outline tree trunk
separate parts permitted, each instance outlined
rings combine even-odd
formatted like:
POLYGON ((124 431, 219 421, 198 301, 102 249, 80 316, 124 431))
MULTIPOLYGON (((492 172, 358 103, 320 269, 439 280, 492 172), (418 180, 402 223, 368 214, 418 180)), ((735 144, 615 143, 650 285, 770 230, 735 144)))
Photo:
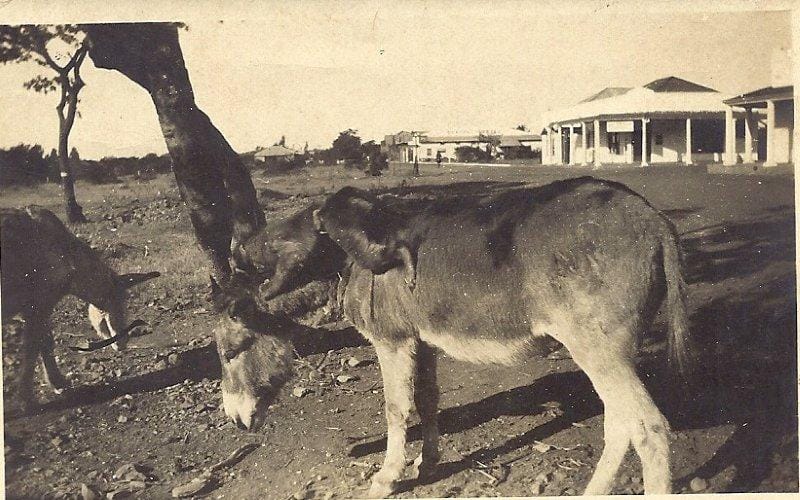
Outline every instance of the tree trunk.
POLYGON ((58 157, 62 189, 64 196, 66 216, 69 223, 84 223, 88 222, 81 207, 76 200, 74 184, 68 151, 68 140, 74 120, 77 106, 77 98, 82 82, 78 79, 74 85, 70 84, 67 71, 62 73, 59 79, 61 87, 61 100, 57 107, 59 123, 58 157), (68 109, 65 117, 64 111, 65 105, 68 109))
POLYGON ((59 136, 58 160, 59 164, 62 190, 64 195, 65 207, 67 219, 70 223, 84 223, 88 222, 84 214, 81 206, 77 203, 75 193, 74 184, 68 152, 68 132, 60 125, 59 136))
POLYGON ((179 43, 177 26, 165 23, 142 23, 138 24, 106 24, 85 26, 90 42, 90 55, 96 67, 118 70, 147 90, 155 105, 163 135, 173 163, 173 168, 182 198, 189 208, 190 218, 200 245, 209 254, 216 276, 223 277, 231 273, 229 261, 231 242, 240 242, 257 231, 265 222, 249 173, 241 160, 209 118, 197 107, 179 43))

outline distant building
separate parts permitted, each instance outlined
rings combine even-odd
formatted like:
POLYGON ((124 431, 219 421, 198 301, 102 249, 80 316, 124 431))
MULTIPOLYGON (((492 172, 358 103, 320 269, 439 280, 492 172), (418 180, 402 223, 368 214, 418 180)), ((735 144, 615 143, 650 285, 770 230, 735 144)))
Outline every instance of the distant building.
POLYGON ((766 167, 793 161, 794 109, 793 86, 787 85, 778 87, 767 87, 724 100, 729 109, 726 115, 726 151, 724 163, 730 165, 738 163, 763 163, 766 167), (743 110, 743 117, 739 110, 743 110), (737 115, 743 118, 737 119, 737 115), (742 135, 744 140, 739 139, 742 135))
POLYGON ((258 161, 265 162, 272 160, 291 162, 298 153, 294 150, 281 145, 276 145, 258 150, 253 157, 258 161))
MULTIPOLYGON (((688 165, 699 162, 721 161, 725 148, 725 116, 731 109, 722 102, 725 97, 716 90, 672 76, 651 82, 641 87, 610 87, 602 90, 575 105, 549 113, 542 137, 544 164, 600 165, 604 163, 639 164, 643 166, 656 163, 683 163, 688 165)), ((744 115, 737 112, 737 118, 744 115)))
POLYGON ((380 145, 391 161, 412 162, 416 153, 419 161, 435 161, 438 152, 442 157, 445 161, 456 161, 457 157, 456 151, 459 147, 488 148, 492 150, 494 156, 519 155, 522 149, 526 150, 531 153, 541 151, 541 139, 539 135, 517 130, 502 131, 486 130, 478 132, 467 133, 408 132, 404 131, 391 135, 387 135, 380 145))

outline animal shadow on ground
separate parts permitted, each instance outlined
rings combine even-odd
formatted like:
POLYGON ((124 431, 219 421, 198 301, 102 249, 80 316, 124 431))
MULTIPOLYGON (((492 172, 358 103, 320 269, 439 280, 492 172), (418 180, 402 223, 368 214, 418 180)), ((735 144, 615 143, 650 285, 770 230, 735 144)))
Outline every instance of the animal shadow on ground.
MULTIPOLYGON (((43 404, 38 408, 41 413, 95 404, 115 399, 124 395, 151 392, 177 384, 186 380, 199 381, 205 378, 216 379, 221 378, 221 366, 214 342, 204 346, 185 351, 181 355, 181 361, 179 365, 129 378, 97 384, 74 387, 58 398, 43 404)), ((299 333, 296 348, 299 355, 305 356, 343 348, 363 345, 367 342, 352 328, 346 328, 334 331, 328 331, 304 326, 299 333)), ((15 412, 6 411, 6 419, 13 420, 22 416, 15 412)))
MULTIPOLYGON (((750 280, 749 285, 730 290, 701 305, 691 316, 691 329, 698 347, 699 369, 686 386, 665 371, 664 351, 643 358, 639 366, 641 377, 676 432, 732 424, 737 428, 710 460, 688 476, 675 481, 678 489, 695 476, 710 478, 731 466, 735 467, 734 479, 724 487, 729 492, 751 491, 769 476, 774 454, 796 446, 797 425, 795 276, 793 270, 789 275, 777 273, 750 280)), ((572 424, 600 414, 604 409, 583 372, 547 374, 529 385, 502 392, 480 400, 442 410, 439 419, 442 435, 461 432, 501 416, 532 414, 538 405, 551 400, 560 401, 565 414, 490 449, 481 449, 455 462, 443 463, 429 482, 436 482, 468 468, 477 460, 491 460, 566 429, 572 424)), ((685 239, 687 279, 689 283, 718 282, 731 278, 748 278, 776 262, 795 262, 794 215, 791 210, 762 219, 707 228, 685 239)), ((358 457, 385 450, 385 438, 353 446, 350 455, 358 457)), ((409 430, 409 441, 421 438, 419 425, 409 430)), ((655 329, 663 340, 665 334, 662 317, 655 329)), ((415 482, 407 481, 400 486, 401 491, 412 488, 415 482)))
POLYGON ((797 426, 797 381, 795 239, 793 207, 762 218, 735 224, 719 225, 699 231, 699 235, 684 238, 688 282, 713 284, 723 291, 714 294, 691 315, 691 330, 701 355, 698 371, 688 389, 663 388, 655 390, 654 397, 663 407, 675 430, 698 429, 727 424, 735 424, 735 431, 710 460, 692 474, 708 479, 731 466, 735 468, 734 478, 725 488, 726 492, 751 492, 770 474, 775 454, 790 454, 794 463, 794 484, 797 489, 797 453, 788 449, 796 446, 797 426), (768 268, 777 263, 784 263, 777 268, 768 268))
MULTIPOLYGON (((501 392, 480 400, 442 410, 438 416, 441 435, 453 434, 477 427, 498 417, 531 415, 536 407, 551 401, 559 401, 563 413, 550 420, 492 448, 482 448, 464 456, 459 460, 440 464, 433 475, 425 480, 426 484, 433 483, 473 467, 476 461, 491 461, 571 427, 572 423, 588 419, 602 412, 602 403, 592 390, 591 383, 583 372, 574 371, 545 375, 532 384, 501 392)), ((354 445, 349 454, 355 458, 384 451, 386 446, 386 438, 354 445)), ((418 424, 408 430, 408 442, 421 439, 421 430, 418 424)), ((418 482, 407 480, 399 484, 398 491, 405 491, 413 487, 418 482)))

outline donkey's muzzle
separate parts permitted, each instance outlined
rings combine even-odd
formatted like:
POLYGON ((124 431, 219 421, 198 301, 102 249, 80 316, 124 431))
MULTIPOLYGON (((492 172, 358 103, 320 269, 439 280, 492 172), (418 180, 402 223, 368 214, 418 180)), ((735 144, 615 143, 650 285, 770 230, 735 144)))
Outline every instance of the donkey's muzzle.
POLYGON ((222 390, 224 411, 233 421, 239 429, 253 431, 257 430, 263 420, 258 414, 259 403, 257 398, 243 393, 234 393, 222 390))

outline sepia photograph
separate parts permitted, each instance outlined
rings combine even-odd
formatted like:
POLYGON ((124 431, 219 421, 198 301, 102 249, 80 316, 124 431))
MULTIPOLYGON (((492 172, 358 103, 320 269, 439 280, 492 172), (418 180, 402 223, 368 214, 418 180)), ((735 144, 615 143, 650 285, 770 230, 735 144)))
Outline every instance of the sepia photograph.
POLYGON ((798 494, 798 380, 795 164, 800 161, 794 82, 800 74, 800 6, 791 0, 669 1, 354 0, 141 2, 0 0, 0 281, 4 498, 63 500, 203 498, 224 499, 454 498, 698 494, 798 494))

